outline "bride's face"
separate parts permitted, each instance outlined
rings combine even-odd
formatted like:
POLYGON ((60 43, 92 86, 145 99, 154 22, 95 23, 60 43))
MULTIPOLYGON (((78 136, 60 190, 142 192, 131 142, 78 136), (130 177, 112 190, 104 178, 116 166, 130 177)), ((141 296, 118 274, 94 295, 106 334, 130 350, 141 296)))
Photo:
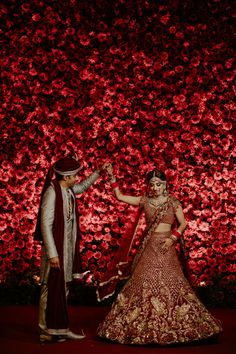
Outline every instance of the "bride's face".
POLYGON ((164 192, 166 187, 166 182, 162 181, 158 178, 155 177, 151 179, 149 183, 149 196, 154 197, 159 197, 157 196, 163 195, 164 192))

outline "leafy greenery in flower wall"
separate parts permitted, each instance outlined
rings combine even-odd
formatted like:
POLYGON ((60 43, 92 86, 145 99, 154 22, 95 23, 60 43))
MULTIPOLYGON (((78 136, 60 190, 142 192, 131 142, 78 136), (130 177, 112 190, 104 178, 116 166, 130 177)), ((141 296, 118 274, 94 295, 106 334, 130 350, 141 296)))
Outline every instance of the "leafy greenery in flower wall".
MULTIPOLYGON (((41 247, 33 239, 40 194, 47 170, 55 160, 63 156, 76 153, 84 167, 80 175, 81 181, 105 160, 112 161, 122 192, 139 195, 145 192, 145 174, 154 166, 165 171, 169 182, 169 191, 182 201, 188 225, 184 235, 187 257, 193 283, 211 296, 214 304, 235 304, 236 245, 235 240, 235 173, 234 169, 235 149, 234 57, 233 44, 233 3, 229 0, 184 1, 120 0, 112 1, 46 0, 2 1, 0 11, 2 20, 1 59, 2 94, 1 119, 1 170, 0 271, 1 289, 16 291, 24 287, 27 301, 30 290, 38 285, 41 247)), ((107 177, 103 175, 88 191, 78 198, 82 236, 81 253, 83 267, 90 272, 80 286, 93 285, 109 266, 112 258, 125 237, 128 223, 134 218, 134 209, 118 202, 114 197, 107 177)))

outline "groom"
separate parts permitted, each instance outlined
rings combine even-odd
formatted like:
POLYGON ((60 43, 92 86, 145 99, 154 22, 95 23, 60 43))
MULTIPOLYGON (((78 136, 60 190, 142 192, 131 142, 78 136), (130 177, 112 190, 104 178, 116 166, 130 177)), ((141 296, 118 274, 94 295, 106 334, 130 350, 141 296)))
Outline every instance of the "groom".
POLYGON ((41 276, 41 290, 39 304, 39 321, 40 341, 59 342, 68 339, 75 339, 79 340, 86 337, 81 334, 75 334, 69 329, 69 325, 67 303, 67 298, 69 290, 68 286, 72 279, 80 277, 82 272, 79 251, 80 233, 78 221, 78 215, 75 195, 80 194, 87 190, 99 177, 102 170, 106 169, 108 164, 104 164, 94 172, 86 179, 82 183, 76 184, 76 177, 81 168, 80 163, 75 159, 70 157, 66 157, 59 160, 49 169, 42 192, 35 234, 35 239, 43 242, 42 243, 41 276), (54 179, 51 178, 55 175, 54 179))

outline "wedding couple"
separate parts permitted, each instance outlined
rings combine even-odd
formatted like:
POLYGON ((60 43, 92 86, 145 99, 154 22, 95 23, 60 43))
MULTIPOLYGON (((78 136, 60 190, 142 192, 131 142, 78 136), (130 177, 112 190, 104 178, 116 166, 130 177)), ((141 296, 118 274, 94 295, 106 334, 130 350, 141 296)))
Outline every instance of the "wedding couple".
POLYGON ((134 259, 130 255, 130 251, 135 235, 136 226, 127 238, 127 243, 120 248, 119 257, 115 258, 113 267, 98 286, 98 293, 102 299, 113 293, 119 279, 127 276, 128 280, 114 302, 110 312, 99 326, 97 333, 99 337, 124 344, 153 344, 166 345, 193 342, 217 337, 222 330, 220 322, 213 317, 199 300, 195 294, 183 273, 175 249, 175 245, 186 227, 186 223, 180 202, 168 193, 165 174, 157 170, 150 171, 147 176, 147 189, 144 196, 130 196, 122 194, 114 176, 111 164, 105 163, 81 183, 76 184, 76 176, 82 167, 76 159, 70 157, 66 157, 59 160, 49 169, 41 196, 40 207, 36 227, 35 238, 42 241, 41 291, 39 306, 39 319, 40 341, 53 341, 57 342, 72 339, 79 340, 85 338, 84 334, 75 334, 69 328, 69 324, 67 307, 68 285, 72 280, 80 278, 83 271, 80 263, 79 246, 81 238, 79 227, 75 195, 83 193, 99 178, 101 171, 107 170, 116 198, 120 201, 137 207, 137 221, 143 210, 146 220, 146 228, 142 236, 141 245, 137 254, 134 259), (177 229, 173 228, 175 221, 179 222, 177 229))

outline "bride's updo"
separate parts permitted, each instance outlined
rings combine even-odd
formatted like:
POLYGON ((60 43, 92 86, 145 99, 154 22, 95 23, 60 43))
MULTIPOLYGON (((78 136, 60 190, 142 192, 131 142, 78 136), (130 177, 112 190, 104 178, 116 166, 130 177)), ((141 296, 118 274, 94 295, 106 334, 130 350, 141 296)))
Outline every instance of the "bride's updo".
POLYGON ((147 179, 148 184, 153 177, 159 178, 162 181, 164 181, 162 182, 166 181, 166 176, 164 172, 160 171, 155 169, 156 170, 153 170, 147 173, 146 179, 147 177, 147 179))

